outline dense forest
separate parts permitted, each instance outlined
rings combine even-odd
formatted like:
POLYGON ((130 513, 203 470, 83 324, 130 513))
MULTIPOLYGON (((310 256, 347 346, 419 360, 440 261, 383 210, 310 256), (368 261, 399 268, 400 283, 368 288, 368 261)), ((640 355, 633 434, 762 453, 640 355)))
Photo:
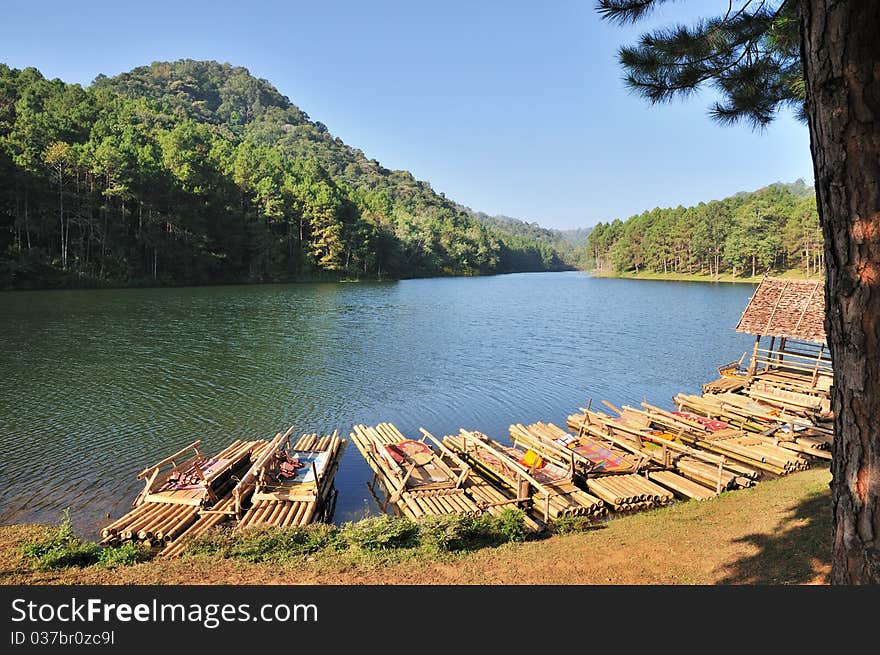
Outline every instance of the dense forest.
POLYGON ((587 245, 597 270, 621 273, 646 271, 665 273, 746 276, 797 269, 807 276, 820 275, 824 269, 822 239, 813 188, 799 180, 792 184, 774 184, 751 193, 740 193, 728 198, 691 207, 657 208, 629 218, 596 225, 588 237, 587 245))
POLYGON ((18 70, 0 64, 0 287, 217 283, 222 282, 461 275, 570 269, 553 237, 501 221, 481 220, 406 171, 388 169, 332 136, 324 124, 314 121, 267 82, 228 64, 183 60, 141 67, 115 77, 98 76, 88 88, 44 78, 34 67, 18 70))

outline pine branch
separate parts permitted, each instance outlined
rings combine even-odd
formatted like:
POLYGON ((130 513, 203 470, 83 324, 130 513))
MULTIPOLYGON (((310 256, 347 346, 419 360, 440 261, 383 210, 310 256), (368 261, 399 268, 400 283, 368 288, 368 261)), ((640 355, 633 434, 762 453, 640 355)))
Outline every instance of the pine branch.
MULTIPOLYGON (((689 96, 706 84, 715 87, 724 97, 710 108, 710 115, 724 124, 742 120, 759 129, 771 122, 780 106, 791 106, 802 115, 804 90, 800 64, 796 1, 746 0, 735 12, 731 0, 723 16, 700 20, 691 26, 679 25, 643 34, 637 45, 621 48, 617 56, 626 72, 625 83, 629 88, 654 103, 668 101, 677 96, 689 96)), ((635 19, 651 8, 651 3, 638 3, 633 0, 603 0, 608 14, 626 16, 635 19)))
POLYGON ((598 0, 596 8, 597 12, 605 19, 620 24, 634 23, 650 14, 658 6, 669 0, 598 0))

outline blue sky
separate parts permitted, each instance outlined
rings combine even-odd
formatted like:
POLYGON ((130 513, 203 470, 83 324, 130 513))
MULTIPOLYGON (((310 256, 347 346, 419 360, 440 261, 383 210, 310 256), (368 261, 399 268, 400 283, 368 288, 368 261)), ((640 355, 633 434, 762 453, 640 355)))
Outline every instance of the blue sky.
POLYGON ((707 119, 708 95, 654 107, 624 89, 615 51, 647 28, 727 8, 721 0, 672 3, 642 25, 624 28, 601 21, 589 0, 445 2, 428 3, 398 0, 301 2, 297 0, 104 2, 24 2, 6 0, 0 25, 0 61, 17 68, 35 66, 47 76, 87 85, 99 73, 111 75, 154 61, 188 58, 227 61, 271 82, 312 118, 326 124, 332 133, 389 168, 404 168, 462 204, 492 214, 505 214, 559 228, 582 227, 660 206, 696 203, 758 188, 774 181, 813 180, 807 129, 786 114, 761 134, 745 126, 721 127, 707 119))

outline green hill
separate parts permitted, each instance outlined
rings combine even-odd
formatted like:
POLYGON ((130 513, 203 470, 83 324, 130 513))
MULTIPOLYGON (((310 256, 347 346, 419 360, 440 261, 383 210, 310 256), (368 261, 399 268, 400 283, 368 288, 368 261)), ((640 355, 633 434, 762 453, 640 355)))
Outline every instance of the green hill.
POLYGON ((267 81, 252 76, 246 69, 210 61, 183 60, 151 64, 111 78, 99 75, 88 88, 44 78, 34 67, 18 70, 0 64, 0 287, 100 284, 183 284, 245 281, 469 275, 528 270, 559 270, 569 267, 551 240, 480 221, 407 171, 389 169, 333 136, 325 125, 310 118, 267 81))

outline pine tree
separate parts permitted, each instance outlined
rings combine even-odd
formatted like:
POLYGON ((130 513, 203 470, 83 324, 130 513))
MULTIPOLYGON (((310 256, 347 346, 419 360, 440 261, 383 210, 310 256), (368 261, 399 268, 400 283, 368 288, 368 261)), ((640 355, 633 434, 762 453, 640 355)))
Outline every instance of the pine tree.
MULTIPOLYGON (((833 534, 832 583, 880 583, 880 324, 880 157, 880 38, 880 3, 875 0, 733 0, 719 3, 720 15, 642 35, 637 45, 620 48, 619 57, 628 85, 654 103, 690 94, 702 86, 711 85, 723 98, 711 106, 710 114, 724 124, 741 120, 760 128, 769 124, 781 107, 792 106, 808 122, 816 183, 817 205, 824 238, 826 316, 825 329, 836 373, 831 397, 835 420, 832 468, 833 534)), ((598 10, 603 17, 621 23, 637 22, 667 0, 599 0, 598 10)))

